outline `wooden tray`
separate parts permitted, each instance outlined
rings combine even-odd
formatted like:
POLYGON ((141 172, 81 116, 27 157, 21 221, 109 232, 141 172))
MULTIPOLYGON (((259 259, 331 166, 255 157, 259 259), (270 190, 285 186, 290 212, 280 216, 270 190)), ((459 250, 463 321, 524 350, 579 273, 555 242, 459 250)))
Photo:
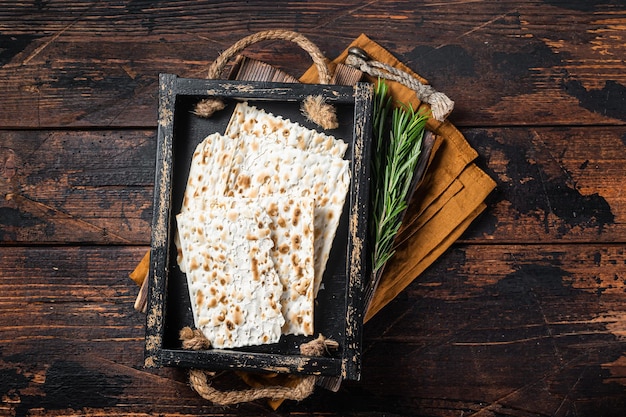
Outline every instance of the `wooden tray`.
POLYGON ((321 375, 355 380, 360 378, 361 336, 363 321, 362 291, 370 270, 366 246, 367 240, 371 113, 372 87, 366 83, 348 86, 191 79, 181 78, 174 75, 162 74, 160 80, 158 142, 148 300, 145 355, 146 366, 176 366, 220 370, 227 369, 321 375), (320 94, 336 107, 340 128, 327 132, 350 143, 345 158, 351 161, 351 185, 333 246, 315 306, 315 336, 321 334, 338 342, 340 348, 326 357, 308 357, 300 355, 298 346, 314 337, 284 335, 277 344, 231 349, 183 350, 179 340, 179 331, 186 326, 194 327, 185 275, 178 269, 173 235, 175 231, 174 219, 180 209, 192 155, 196 145, 211 133, 224 131, 237 101, 245 101, 310 128, 315 128, 300 112, 300 105, 306 96, 320 94), (228 106, 206 120, 192 114, 195 103, 209 96, 222 97, 228 106))

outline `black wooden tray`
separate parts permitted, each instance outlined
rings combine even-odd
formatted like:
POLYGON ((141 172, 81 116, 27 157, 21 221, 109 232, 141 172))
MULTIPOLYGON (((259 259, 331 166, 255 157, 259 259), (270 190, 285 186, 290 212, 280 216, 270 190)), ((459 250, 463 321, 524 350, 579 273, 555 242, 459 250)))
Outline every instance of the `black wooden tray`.
POLYGON ((355 86, 320 85, 192 79, 181 78, 168 74, 161 74, 159 88, 159 119, 153 219, 146 334, 145 366, 177 366, 218 370, 227 369, 323 375, 355 380, 360 378, 361 335, 363 319, 363 286, 370 269, 366 248, 370 157, 370 126, 372 91, 371 84, 360 83, 355 86), (174 241, 175 217, 180 209, 190 164, 196 145, 212 132, 224 132, 236 103, 242 100, 313 129, 321 129, 306 120, 300 111, 300 105, 306 96, 322 94, 336 108, 340 127, 327 132, 349 143, 345 158, 351 161, 351 185, 319 293, 315 305, 315 335, 320 334, 339 342, 339 349, 324 357, 308 357, 300 355, 298 346, 314 337, 283 335, 277 344, 232 349, 184 350, 179 340, 179 331, 186 326, 194 326, 185 275, 178 268, 174 241), (207 119, 192 114, 196 102, 210 96, 221 97, 228 104, 226 108, 207 119))

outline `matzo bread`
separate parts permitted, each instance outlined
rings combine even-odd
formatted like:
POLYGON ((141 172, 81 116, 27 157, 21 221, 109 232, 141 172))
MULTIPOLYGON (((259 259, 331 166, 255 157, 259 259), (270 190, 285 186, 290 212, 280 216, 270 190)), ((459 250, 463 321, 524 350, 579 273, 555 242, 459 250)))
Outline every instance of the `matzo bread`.
POLYGON ((240 150, 234 155, 233 166, 226 191, 226 195, 253 198, 266 196, 286 194, 299 197, 311 197, 315 199, 314 218, 314 252, 315 276, 314 295, 318 292, 348 191, 350 180, 349 162, 343 159, 324 154, 313 153, 279 145, 253 136, 245 136, 240 143, 240 150))
POLYGON ((202 196, 217 196, 224 195, 227 183, 228 176, 232 163, 233 156, 238 146, 238 141, 218 133, 215 133, 208 136, 201 142, 197 146, 193 154, 182 205, 181 212, 192 209, 194 204, 201 200, 202 196))
POLYGON ((177 220, 181 244, 185 254, 186 272, 193 315, 196 327, 202 331, 214 348, 227 348, 278 342, 284 320, 281 312, 280 298, 282 294, 282 285, 276 272, 270 254, 273 244, 270 238, 270 218, 264 211, 238 199, 213 198, 204 199, 199 210, 191 210, 178 215, 177 220))
MULTIPOLYGON (((309 335, 313 334, 314 324, 314 227, 313 223, 314 209, 314 203, 312 198, 292 198, 286 195, 264 197, 256 199, 239 199, 238 205, 245 205, 262 209, 269 217, 270 238, 273 244, 270 254, 281 283, 283 292, 280 301, 282 314, 285 320, 282 330, 282 334, 309 335)), ((179 254, 179 263, 181 270, 188 270, 184 262, 188 251, 178 242, 179 254)), ((217 197, 205 197, 210 200, 217 197)), ((179 225, 178 234, 182 230, 179 225)), ((196 205, 198 209, 204 206, 196 205)), ((230 197, 221 197, 222 200, 230 197)))
POLYGON ((283 291, 281 299, 282 312, 285 322, 282 330, 284 334, 313 335, 314 289, 314 202, 312 198, 293 198, 287 195, 279 195, 247 200, 252 204, 258 205, 266 210, 272 222, 270 226, 271 231, 270 236, 274 244, 271 252, 274 265, 283 286, 283 291))
MULTIPOLYGON (((205 196, 217 196, 224 195, 234 153, 237 146, 237 141, 216 133, 206 137, 203 141, 198 144, 193 154, 181 209, 182 213, 195 210, 205 196)), ((180 235, 175 233, 175 243, 177 247, 177 261, 182 272, 186 272, 183 252, 180 243, 180 235)))
MULTIPOLYGON (((241 103, 234 112, 225 135, 211 134, 197 147, 194 153, 180 216, 180 222, 176 236, 179 266, 189 279, 197 272, 192 272, 190 266, 196 266, 193 258, 189 258, 201 242, 188 242, 191 229, 200 221, 201 213, 210 209, 217 196, 246 197, 238 200, 238 205, 251 205, 248 209, 265 208, 270 219, 270 238, 274 244, 270 252, 273 267, 282 285, 281 310, 285 321, 282 330, 284 334, 313 334, 313 300, 318 291, 342 211, 350 181, 349 162, 342 159, 348 144, 331 136, 325 135, 241 103), (264 167, 258 172, 266 174, 262 183, 252 178, 260 164, 264 167), (306 237, 297 242, 293 241, 294 234, 306 237), (292 222, 300 216, 295 213, 300 213, 302 221, 292 222)), ((205 315, 197 317, 196 326, 208 320, 205 315)), ((233 347, 254 344, 249 341, 240 341, 233 347)), ((221 276, 220 265, 215 264, 216 274, 221 276)), ((227 343, 223 333, 217 343, 227 343)), ((198 303, 198 312, 203 311, 198 303)))
POLYGON ((245 102, 240 102, 236 106, 224 135, 235 137, 250 135, 258 137, 264 137, 277 143, 303 150, 330 155, 343 158, 348 146, 345 142, 332 136, 309 129, 299 124, 267 112, 254 106, 249 105, 245 102))
MULTIPOLYGON (((271 237, 274 244, 271 254, 284 290, 281 300, 282 312, 285 319, 283 334, 298 334, 309 335, 313 333, 314 272, 313 255, 313 200, 309 198, 299 198, 295 200, 284 195, 274 197, 269 196, 259 200, 252 200, 251 204, 268 210, 272 223, 271 237)), ((205 200, 225 194, 226 179, 230 171, 235 147, 239 146, 239 138, 235 139, 213 133, 197 146, 193 156, 182 205, 181 213, 195 212, 205 209, 205 200)), ((187 252, 181 243, 180 226, 175 236, 175 243, 177 247, 177 260, 181 272, 188 272, 185 257, 187 252)))
MULTIPOLYGON (((253 199, 233 197, 238 200, 237 207, 246 206, 246 210, 259 209, 267 213, 269 220, 270 238, 273 244, 270 255, 282 286, 282 295, 280 299, 281 309, 285 322, 282 328, 282 334, 312 335, 314 328, 314 279, 315 275, 314 264, 314 203, 312 198, 293 198, 285 194, 262 197, 253 199)), ((219 198, 209 198, 209 200, 226 201, 231 197, 221 197, 219 198)))

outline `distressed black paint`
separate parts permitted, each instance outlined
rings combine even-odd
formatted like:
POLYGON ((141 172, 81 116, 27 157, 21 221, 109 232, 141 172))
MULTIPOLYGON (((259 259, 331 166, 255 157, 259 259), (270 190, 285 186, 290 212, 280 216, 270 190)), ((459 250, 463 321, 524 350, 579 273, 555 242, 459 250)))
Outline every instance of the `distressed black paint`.
POLYGON ((30 228, 45 225, 46 229, 52 226, 43 220, 28 213, 24 213, 17 209, 12 207, 0 207, 0 241, 6 241, 15 240, 19 228, 30 228))
MULTIPOLYGON (((519 50, 512 52, 494 52, 492 59, 493 68, 499 72, 510 81, 513 88, 520 80, 520 78, 529 78, 532 74, 531 69, 542 68, 549 68, 561 64, 561 57, 544 43, 535 42, 530 44, 525 45, 519 50)), ((520 94, 525 94, 527 91, 519 91, 520 94)))
POLYGON ((24 388, 28 385, 29 379, 22 374, 16 369, 0 369, 0 398, 10 398, 19 396, 19 391, 24 388))
POLYGON ((80 363, 69 361, 60 361, 55 363, 48 369, 44 386, 45 398, 42 402, 45 408, 51 409, 70 408, 80 409, 86 407, 104 407, 117 405, 117 397, 130 382, 130 378, 126 376, 111 376, 83 367, 80 363))
POLYGON ((47 371, 42 389, 44 395, 21 395, 21 401, 16 411, 17 415, 27 415, 29 410, 40 408, 50 411, 70 409, 79 410, 86 408, 97 408, 112 407, 119 403, 118 397, 123 393, 125 387, 130 384, 131 378, 127 376, 111 376, 85 367, 78 362, 61 360, 53 363, 47 371))

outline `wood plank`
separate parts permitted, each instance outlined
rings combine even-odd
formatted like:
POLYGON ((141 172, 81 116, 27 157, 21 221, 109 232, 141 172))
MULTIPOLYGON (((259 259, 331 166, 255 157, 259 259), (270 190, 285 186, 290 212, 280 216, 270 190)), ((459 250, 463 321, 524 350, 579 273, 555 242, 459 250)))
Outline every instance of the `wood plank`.
MULTIPOLYGON (((0 415, 109 416, 352 415, 509 416, 622 415, 626 409, 625 231, 626 62, 623 58, 626 8, 620 1, 591 2, 546 0, 482 2, 401 1, 285 2, 248 2, 0 1, 0 284, 0 415), (332 59, 361 33, 366 33, 457 103, 451 118, 479 153, 477 164, 499 183, 487 201, 487 208, 458 242, 364 326, 362 381, 344 383, 337 394, 320 389, 302 403, 287 401, 274 413, 261 401, 230 407, 211 406, 190 389, 182 368, 143 369, 145 316, 132 309, 139 288, 127 277, 150 245, 157 117, 157 81, 160 71, 200 79, 220 52, 250 33, 276 28, 297 30, 311 39, 332 59)), ((310 58, 297 46, 281 42, 268 42, 248 48, 245 53, 297 77, 310 66, 310 58)), ((238 385, 235 375, 222 375, 222 387, 238 385)), ((460 191, 464 184, 455 184, 446 195, 460 191)))
POLYGON ((466 131, 467 138, 480 155, 478 162, 498 184, 497 189, 487 201, 489 208, 486 214, 472 229, 468 235, 475 239, 482 237, 495 241, 534 242, 585 242, 599 239, 605 241, 624 241, 624 229, 626 218, 619 210, 624 204, 626 185, 623 180, 626 131, 623 127, 608 128, 597 127, 588 129, 562 128, 496 129, 474 129, 466 131))
POLYGON ((145 315, 135 312, 132 305, 139 288, 127 277, 137 258, 147 247, 57 247, 53 248, 2 248, 0 274, 0 372, 2 376, 0 414, 73 415, 78 409, 91 415, 127 415, 146 412, 154 398, 158 398, 161 412, 182 415, 188 413, 215 413, 219 408, 210 407, 188 387, 185 371, 171 368, 147 371, 142 368, 145 320, 145 315))
MULTIPOLYGON (((16 242, 119 243, 148 244, 150 239, 156 134, 155 130, 104 130, 92 131, 62 130, 44 131, 0 131, 0 147, 6 156, 12 151, 18 166, 9 181, 0 182, 0 243, 16 242)), ((464 240, 474 242, 579 242, 592 241, 607 242, 624 241, 626 234, 626 185, 623 180, 626 134, 626 127, 566 128, 544 128, 464 129, 463 133, 480 155, 477 163, 499 184, 488 200, 488 208, 463 236, 464 240)))
MULTIPOLYGON (((489 246, 457 246, 440 260, 417 281, 366 326, 366 335, 382 335, 365 351, 364 358, 374 357, 373 351, 391 352, 389 361, 372 365, 381 367, 371 371, 373 375, 410 373, 412 390, 399 386, 393 380, 378 384, 387 394, 397 393, 399 397, 411 396, 415 408, 428 415, 445 415, 452 410, 472 415, 566 415, 574 409, 581 415, 624 409, 623 375, 625 262, 623 245, 586 245, 489 246), (396 351, 403 342, 415 344, 410 354, 421 358, 420 364, 409 364, 412 360, 396 351), (588 395, 602 399, 598 401, 582 399, 588 395), (392 367, 383 373, 383 366, 392 367)), ((364 361, 364 370, 371 363, 364 361)))
MULTIPOLYGON (((327 415, 369 415, 373 412, 441 416, 459 413, 482 415, 564 415, 575 408, 580 415, 599 414, 626 408, 626 309, 622 301, 626 285, 624 248, 622 244, 552 245, 457 245, 365 326, 363 376, 359 383, 345 383, 337 394, 320 389, 302 403, 286 402, 281 410, 293 413, 317 412, 327 415)), ((143 369, 144 316, 132 309, 138 287, 126 276, 146 247, 0 247, 0 373, 8 385, 0 383, 3 413, 66 415, 82 411, 92 414, 123 415, 146 412, 179 415, 269 415, 269 409, 261 401, 225 409, 210 406, 189 389, 182 369, 143 369)))
MULTIPOLYGON (((203 77, 207 67, 223 50, 248 34, 276 27, 297 30, 311 38, 329 58, 334 58, 360 33, 368 34, 457 103, 451 119, 457 126, 562 125, 591 125, 626 124, 624 97, 626 81, 626 64, 623 59, 623 27, 626 20, 626 9, 615 3, 591 3, 584 7, 549 1, 456 2, 453 7, 442 7, 440 2, 426 3, 416 8, 411 2, 372 2, 366 6, 355 0, 340 3, 289 3, 279 8, 262 1, 197 4, 170 2, 167 6, 124 2, 79 3, 60 1, 38 6, 31 2, 4 2, 0 25, 3 50, 0 60, 0 89, 3 99, 0 125, 10 127, 109 126, 156 126, 157 74, 162 71, 186 77, 203 77)), ((306 53, 292 45, 274 42, 252 46, 250 56, 275 65, 297 77, 312 63, 306 53)))
POLYGON ((0 183, 0 242, 57 242, 144 243, 149 241, 152 212, 152 194, 156 148, 155 131, 5 131, 0 134, 0 160, 3 166, 9 154, 17 167, 0 183))

